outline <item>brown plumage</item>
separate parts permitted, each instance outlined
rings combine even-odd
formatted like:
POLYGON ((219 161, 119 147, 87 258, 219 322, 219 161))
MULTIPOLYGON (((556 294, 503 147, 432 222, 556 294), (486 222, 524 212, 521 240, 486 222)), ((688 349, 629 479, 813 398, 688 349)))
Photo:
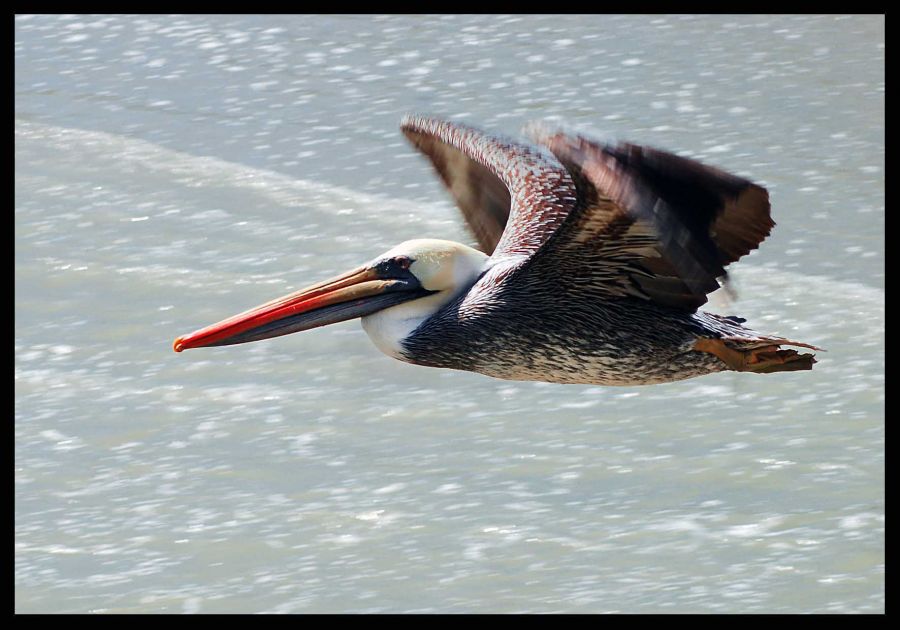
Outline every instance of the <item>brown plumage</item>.
POLYGON ((449 241, 422 239, 404 242, 359 268, 269 302, 175 340, 174 350, 252 342, 358 317, 370 338, 385 354, 416 364, 473 371, 504 379, 619 385, 661 383, 727 370, 763 373, 811 369, 814 355, 780 346, 812 346, 752 331, 737 317, 725 317, 697 310, 726 275, 726 267, 760 245, 773 228, 767 191, 750 181, 672 153, 628 143, 610 144, 534 125, 527 130, 534 142, 524 142, 486 133, 466 125, 412 115, 402 120, 402 133, 429 159, 456 202, 482 251, 449 241))
POLYGON ((406 339, 412 361, 436 365, 459 364, 500 377, 619 384, 672 380, 725 369, 760 372, 811 369, 814 356, 779 347, 783 344, 814 348, 809 345, 754 332, 740 325, 745 320, 696 311, 726 276, 725 267, 759 246, 773 228, 767 190, 748 180, 673 153, 629 143, 610 144, 532 124, 525 131, 537 145, 529 145, 487 134, 460 124, 424 117, 407 117, 400 126, 405 134, 430 160, 455 200, 481 248, 504 274, 486 274, 462 298, 448 319, 437 315, 406 339), (507 304, 511 314, 506 328, 476 307, 490 300, 507 304), (466 356, 465 345, 475 339, 494 360, 483 366, 466 356), (554 352, 559 354, 556 379, 535 373, 554 364, 554 352), (464 338, 456 338, 460 320, 469 320, 464 338), (543 353, 548 357, 531 369, 522 369, 543 353), (579 322, 565 316, 567 311, 581 313, 579 322))

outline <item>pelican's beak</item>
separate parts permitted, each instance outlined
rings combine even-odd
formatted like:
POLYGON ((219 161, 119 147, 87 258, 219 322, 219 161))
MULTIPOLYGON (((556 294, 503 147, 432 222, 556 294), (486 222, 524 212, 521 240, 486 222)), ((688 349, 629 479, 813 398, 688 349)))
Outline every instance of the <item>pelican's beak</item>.
POLYGON ((423 289, 414 275, 406 271, 390 274, 384 267, 364 266, 350 272, 269 302, 176 339, 173 348, 177 353, 190 348, 239 344, 288 334, 364 316, 409 300, 427 295, 432 292, 423 289))

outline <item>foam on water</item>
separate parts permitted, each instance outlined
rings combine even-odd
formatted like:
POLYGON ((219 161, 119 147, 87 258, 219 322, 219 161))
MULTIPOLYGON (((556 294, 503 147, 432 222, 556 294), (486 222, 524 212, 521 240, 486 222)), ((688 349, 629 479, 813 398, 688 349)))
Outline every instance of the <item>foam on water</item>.
MULTIPOLYGON (((352 212, 357 208, 391 208, 377 219, 388 224, 415 220, 431 228, 445 225, 446 221, 436 221, 427 214, 421 213, 422 204, 405 199, 367 193, 321 182, 293 178, 274 171, 250 167, 207 156, 197 156, 169 149, 147 141, 103 132, 60 127, 18 119, 15 126, 18 149, 27 151, 28 141, 41 145, 45 151, 54 153, 54 165, 81 166, 95 172, 130 174, 139 172, 151 175, 159 174, 174 184, 194 188, 225 188, 251 192, 281 208, 301 207, 306 211, 331 215, 352 212)), ((140 217, 132 220, 145 220, 149 217, 140 217)))

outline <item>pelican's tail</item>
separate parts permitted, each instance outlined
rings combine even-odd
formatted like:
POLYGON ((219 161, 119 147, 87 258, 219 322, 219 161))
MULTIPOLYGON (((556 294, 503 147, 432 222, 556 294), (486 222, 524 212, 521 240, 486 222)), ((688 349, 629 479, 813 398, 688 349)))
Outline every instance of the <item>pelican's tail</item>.
POLYGON ((723 337, 721 338, 699 338, 694 346, 695 350, 713 354, 726 364, 730 370, 746 372, 766 373, 786 371, 811 370, 816 361, 812 353, 801 353, 792 349, 782 349, 781 345, 789 345, 821 351, 822 349, 812 345, 776 337, 749 338, 733 337, 723 337))

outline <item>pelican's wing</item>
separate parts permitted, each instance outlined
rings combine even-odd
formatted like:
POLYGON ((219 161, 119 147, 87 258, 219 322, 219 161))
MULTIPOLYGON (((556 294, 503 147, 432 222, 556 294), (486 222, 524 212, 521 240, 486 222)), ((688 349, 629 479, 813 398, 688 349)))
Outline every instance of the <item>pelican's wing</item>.
POLYGON ((575 201, 576 190, 569 174, 554 156, 544 149, 525 145, 460 124, 422 116, 406 116, 401 123, 401 129, 411 143, 428 157, 458 204, 469 227, 484 252, 495 257, 533 254, 565 220, 575 201))
POLYGON ((666 305, 693 310, 706 302, 706 294, 720 287, 716 279, 726 276, 725 266, 756 248, 773 228, 767 190, 747 180, 687 158, 656 149, 627 143, 603 144, 581 136, 552 131, 533 124, 525 131, 537 142, 549 148, 571 173, 582 201, 542 254, 550 261, 568 257, 590 265, 600 283, 612 293, 647 298, 666 305))

